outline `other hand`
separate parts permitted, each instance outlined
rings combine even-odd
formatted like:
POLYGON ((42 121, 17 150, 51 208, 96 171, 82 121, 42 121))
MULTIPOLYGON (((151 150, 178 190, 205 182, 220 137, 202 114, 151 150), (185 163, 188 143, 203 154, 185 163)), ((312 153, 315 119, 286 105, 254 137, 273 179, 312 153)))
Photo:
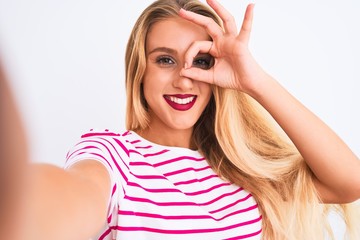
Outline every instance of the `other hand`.
POLYGON ((207 0, 207 2, 223 21, 224 29, 220 26, 211 18, 181 9, 179 13, 181 17, 201 26, 207 31, 213 41, 196 41, 190 46, 185 56, 185 65, 180 74, 191 79, 205 82, 225 88, 236 89, 251 94, 251 92, 256 91, 261 84, 264 75, 266 74, 253 58, 248 47, 252 25, 254 4, 249 4, 247 7, 241 29, 238 34, 237 27, 233 16, 222 6, 215 0, 207 0), (206 70, 194 67, 191 67, 194 57, 200 53, 208 53, 214 57, 214 66, 206 70))

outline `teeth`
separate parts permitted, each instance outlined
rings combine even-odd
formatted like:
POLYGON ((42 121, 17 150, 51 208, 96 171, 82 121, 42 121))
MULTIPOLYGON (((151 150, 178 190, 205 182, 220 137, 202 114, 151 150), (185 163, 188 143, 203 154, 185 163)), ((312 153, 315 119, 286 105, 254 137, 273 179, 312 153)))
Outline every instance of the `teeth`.
POLYGON ((178 104, 183 104, 181 105, 187 104, 193 101, 195 97, 195 96, 190 97, 186 98, 179 98, 172 96, 170 96, 170 100, 173 102, 177 103, 178 104))

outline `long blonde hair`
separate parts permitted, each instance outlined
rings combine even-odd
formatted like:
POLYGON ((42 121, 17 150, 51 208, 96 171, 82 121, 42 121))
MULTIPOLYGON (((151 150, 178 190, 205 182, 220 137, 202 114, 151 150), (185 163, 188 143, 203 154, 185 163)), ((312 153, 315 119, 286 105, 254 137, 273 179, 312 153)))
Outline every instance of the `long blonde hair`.
MULTIPOLYGON (((295 147, 279 133, 264 115, 260 107, 248 96, 241 92, 213 86, 213 94, 208 105, 194 127, 192 139, 198 149, 206 158, 213 169, 223 178, 242 187, 252 193, 259 205, 263 220, 263 239, 324 239, 326 235, 333 238, 327 215, 330 209, 335 209, 344 218, 349 234, 349 239, 360 239, 356 232, 354 224, 356 220, 354 209, 349 204, 343 205, 331 205, 321 204, 312 180, 313 174, 295 147)), ((178 17, 178 11, 182 8, 207 16, 213 19, 222 27, 221 21, 212 10, 197 0, 158 0, 145 9, 134 26, 127 45, 125 61, 126 65, 126 83, 127 99, 126 128, 133 130, 141 130, 147 128, 148 122, 147 105, 143 95, 141 82, 146 68, 146 51, 145 46, 147 34, 152 24, 165 19, 178 17)))

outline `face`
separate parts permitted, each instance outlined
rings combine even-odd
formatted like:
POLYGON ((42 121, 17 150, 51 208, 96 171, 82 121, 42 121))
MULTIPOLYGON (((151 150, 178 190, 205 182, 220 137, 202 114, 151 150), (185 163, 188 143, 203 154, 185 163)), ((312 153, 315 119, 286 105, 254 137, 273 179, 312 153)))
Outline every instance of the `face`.
MULTIPOLYGON (((187 50, 194 41, 209 40, 209 37, 205 30, 200 27, 181 18, 171 18, 153 24, 147 36, 146 43, 147 66, 143 80, 143 85, 144 95, 148 105, 150 120, 150 127, 152 130, 165 131, 166 129, 181 130, 191 130, 209 102, 211 95, 211 89, 209 84, 180 76, 180 70, 184 67, 185 54, 187 50)), ((197 67, 207 69, 211 66, 212 57, 207 54, 199 54, 194 58, 193 67, 197 67)))

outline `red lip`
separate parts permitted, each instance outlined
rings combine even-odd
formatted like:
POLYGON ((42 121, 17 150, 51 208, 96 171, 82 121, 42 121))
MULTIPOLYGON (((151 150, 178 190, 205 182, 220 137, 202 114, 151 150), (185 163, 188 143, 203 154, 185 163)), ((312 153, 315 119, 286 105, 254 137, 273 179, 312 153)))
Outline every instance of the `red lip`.
POLYGON ((195 104, 197 97, 196 95, 186 94, 175 94, 173 95, 164 95, 164 98, 167 103, 174 109, 180 111, 186 111, 192 108, 193 105, 195 104), (170 100, 170 97, 175 97, 180 99, 184 99, 190 97, 194 97, 194 99, 190 102, 186 104, 181 104, 174 102, 170 100))

